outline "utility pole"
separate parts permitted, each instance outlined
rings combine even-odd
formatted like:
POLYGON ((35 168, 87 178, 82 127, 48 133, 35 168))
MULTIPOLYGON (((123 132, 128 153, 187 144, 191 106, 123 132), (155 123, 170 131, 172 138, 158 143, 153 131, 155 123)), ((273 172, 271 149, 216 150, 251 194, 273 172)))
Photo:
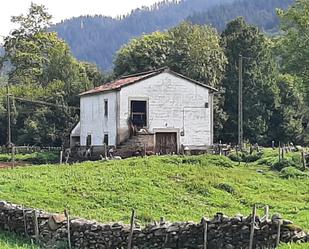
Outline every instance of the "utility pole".
POLYGON ((10 102, 9 85, 7 82, 7 117, 8 125, 7 123, 8 127, 7 131, 8 133, 8 147, 11 147, 12 143, 11 136, 11 117, 10 102))
POLYGON ((238 109, 238 144, 241 151, 243 148, 243 57, 241 53, 239 56, 239 90, 238 109))

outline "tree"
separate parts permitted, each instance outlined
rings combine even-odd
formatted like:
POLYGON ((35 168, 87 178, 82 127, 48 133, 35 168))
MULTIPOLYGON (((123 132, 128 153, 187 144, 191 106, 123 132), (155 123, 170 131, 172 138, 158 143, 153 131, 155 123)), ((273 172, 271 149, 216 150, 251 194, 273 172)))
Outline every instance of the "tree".
POLYGON ((115 61, 115 67, 114 71, 117 77, 118 75, 137 73, 151 70, 166 66, 177 72, 204 83, 216 87, 220 87, 220 82, 223 77, 225 66, 227 62, 223 49, 220 46, 220 37, 215 29, 205 26, 193 25, 185 22, 167 32, 162 33, 156 32, 150 35, 146 35, 135 39, 118 51, 115 61))
POLYGON ((113 74, 105 74, 99 69, 97 65, 87 62, 81 62, 81 66, 85 69, 85 74, 86 72, 87 77, 90 82, 91 87, 96 87, 108 82, 110 82, 113 78, 113 74))
POLYGON ((283 73, 290 74, 298 78, 298 86, 304 94, 305 98, 305 104, 301 112, 303 115, 303 121, 304 131, 301 137, 303 143, 308 144, 309 142, 309 83, 309 70, 308 66, 309 62, 309 2, 306 0, 296 0, 295 4, 286 11, 280 10, 278 12, 282 22, 281 28, 284 34, 277 41, 276 53, 280 63, 280 68, 283 73))
MULTIPOLYGON (((223 50, 220 45, 220 37, 215 29, 207 26, 203 26, 193 25, 185 22, 167 32, 162 33, 158 32, 135 39, 118 51, 115 61, 115 75, 129 74, 142 72, 166 66, 173 70, 186 76, 219 89, 221 89, 221 83, 224 73, 227 60, 223 50)), ((220 132, 226 119, 225 113, 222 109, 223 97, 219 95, 214 101, 215 117, 215 127, 216 135, 220 132)))
POLYGON ((114 72, 116 76, 122 75, 126 75, 135 73, 139 72, 148 71, 160 68, 168 65, 168 59, 170 52, 172 41, 171 36, 167 33, 156 32, 149 35, 145 35, 138 38, 132 40, 129 44, 124 46, 117 52, 115 61, 114 62, 114 72))
POLYGON ((270 125, 270 135, 273 140, 278 141, 285 143, 294 142, 292 143, 303 142, 302 134, 304 129, 303 124, 303 111, 305 103, 304 102, 304 95, 300 88, 301 84, 299 83, 300 79, 296 77, 287 74, 283 75, 279 75, 277 80, 277 84, 279 91, 279 99, 280 103, 275 109, 271 118, 270 125))
MULTIPOLYGON (((309 82, 309 70, 308 66, 309 62, 309 2, 306 0, 297 0, 295 4, 286 11, 279 10, 278 13, 281 18, 282 23, 281 27, 284 33, 284 34, 278 41, 279 53, 281 69, 283 72, 290 73, 302 78, 308 93, 309 93, 309 85, 305 82, 309 82)), ((309 101, 309 96, 307 96, 307 101, 309 101)))
POLYGON ((222 79, 224 75, 225 68, 227 61, 223 50, 220 44, 220 37, 216 30, 208 26, 193 25, 185 22, 175 28, 171 29, 169 33, 173 42, 171 44, 170 53, 168 57, 168 64, 171 69, 181 73, 189 77, 207 84, 211 86, 219 88, 222 79))
MULTIPOLYGON (((59 39, 56 33, 46 31, 51 17, 46 11, 44 6, 32 4, 28 14, 12 18, 12 21, 19 25, 17 29, 13 31, 11 35, 5 38, 5 52, 4 59, 11 64, 12 69, 9 73, 8 81, 10 84, 10 91, 16 97, 34 101, 38 100, 56 105, 52 107, 49 105, 37 105, 39 104, 18 101, 12 103, 14 112, 14 119, 17 121, 13 125, 13 141, 20 144, 27 143, 41 145, 60 145, 68 141, 70 131, 78 120, 78 110, 69 106, 78 106, 79 102, 78 93, 92 87, 92 83, 88 78, 88 72, 84 64, 76 60, 72 55, 68 46, 64 41, 59 39)), ((6 114, 0 113, 0 119, 1 127, 6 127, 6 114)), ((4 87, 0 91, 0 97, 4 98, 6 93, 4 87)), ((5 141, 4 133, 1 138, 5 141)))
POLYGON ((228 115, 228 119, 226 123, 221 137, 223 141, 237 143, 238 127, 238 68, 239 55, 241 54, 245 57, 243 65, 243 77, 244 85, 243 92, 244 132, 244 138, 253 143, 257 142, 264 144, 268 142, 269 127, 270 119, 275 108, 279 104, 277 94, 278 90, 275 82, 277 72, 271 49, 271 42, 256 27, 246 24, 243 18, 238 18, 228 24, 226 29, 222 34, 222 43, 229 61, 223 82, 223 86, 225 91, 225 98, 224 109, 228 115))

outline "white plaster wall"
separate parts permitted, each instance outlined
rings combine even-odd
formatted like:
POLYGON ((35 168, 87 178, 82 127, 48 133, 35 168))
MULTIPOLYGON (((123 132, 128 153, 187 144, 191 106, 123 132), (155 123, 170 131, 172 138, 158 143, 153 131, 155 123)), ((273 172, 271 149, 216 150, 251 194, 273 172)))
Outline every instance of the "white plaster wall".
POLYGON ((103 145, 104 133, 108 133, 109 139, 109 145, 116 145, 116 128, 117 92, 109 92, 107 93, 88 95, 82 96, 80 100, 80 106, 81 110, 80 117, 80 127, 81 131, 80 142, 81 146, 85 146, 86 142, 87 136, 91 134, 92 136, 92 145, 96 146, 99 145, 103 145), (107 119, 104 115, 104 100, 108 100, 108 116, 107 119))
POLYGON ((211 114, 211 105, 209 102, 209 108, 205 108, 205 103, 209 101, 209 90, 206 88, 193 83, 169 73, 166 72, 159 75, 125 87, 121 89, 120 93, 119 112, 120 110, 119 125, 119 129, 126 129, 128 120, 130 113, 130 100, 138 100, 143 99, 148 100, 148 118, 149 130, 153 132, 158 131, 163 128, 170 131, 177 130, 179 133, 184 132, 184 136, 180 136, 180 144, 187 145, 209 145, 212 143, 211 114))

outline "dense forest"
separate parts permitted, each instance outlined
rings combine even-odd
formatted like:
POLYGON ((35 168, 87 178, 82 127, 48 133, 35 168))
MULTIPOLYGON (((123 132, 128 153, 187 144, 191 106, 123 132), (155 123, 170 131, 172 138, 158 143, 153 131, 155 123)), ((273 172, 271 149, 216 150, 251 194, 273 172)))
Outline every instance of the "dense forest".
POLYGON ((206 24, 211 25, 220 31, 224 30, 227 23, 239 16, 243 16, 248 23, 253 24, 257 26, 262 30, 269 33, 274 33, 278 31, 280 22, 279 18, 276 13, 276 8, 287 9, 291 4, 295 2, 294 0, 238 0, 234 2, 222 5, 216 6, 204 12, 196 12, 189 16, 187 20, 195 24, 199 24, 201 25, 206 24))
POLYGON ((133 38, 156 31, 163 31, 177 25, 190 16, 189 20, 195 23, 206 24, 212 24, 216 29, 223 30, 227 22, 239 16, 244 16, 249 23, 254 24, 269 32, 274 32, 278 31, 279 20, 276 14, 276 8, 285 8, 294 1, 292 0, 243 0, 239 1, 231 0, 187 0, 177 1, 163 1, 152 6, 134 10, 130 14, 116 18, 101 16, 83 16, 66 20, 54 26, 52 30, 56 31, 69 45, 75 57, 81 60, 88 61, 96 64, 103 70, 111 70, 115 53, 119 48, 133 38))
POLYGON ((228 22, 222 32, 209 25, 197 25, 187 22, 183 22, 170 29, 136 37, 132 39, 115 54, 114 67, 111 76, 103 75, 96 65, 77 60, 73 55, 67 43, 54 32, 50 32, 50 23, 51 17, 43 6, 32 4, 27 14, 11 18, 17 27, 4 41, 5 54, 0 57, 0 69, 6 68, 9 72, 1 79, 0 90, 0 144, 4 144, 8 141, 7 132, 7 104, 5 83, 9 83, 12 130, 12 139, 15 144, 54 145, 66 145, 71 130, 79 119, 79 102, 78 93, 125 74, 137 73, 166 66, 179 73, 217 88, 220 92, 215 99, 215 141, 237 143, 238 63, 240 54, 244 55, 243 72, 244 86, 243 90, 244 104, 244 137, 247 142, 270 145, 273 140, 286 143, 290 142, 304 144, 309 144, 309 73, 308 69, 309 47, 308 39, 309 5, 308 0, 298 0, 286 10, 278 10, 277 14, 280 21, 280 29, 277 36, 269 36, 256 26, 247 22, 245 18, 239 17, 228 22))
POLYGON ((191 14, 197 11, 203 10, 207 10, 215 5, 228 3, 235 0, 194 0, 170 1, 166 0, 149 7, 145 7, 133 10, 130 14, 113 18, 99 15, 95 16, 83 16, 66 20, 52 27, 52 30, 57 32, 59 36, 67 42, 76 58, 82 60, 97 64, 102 70, 110 70, 112 67, 112 63, 115 53, 120 47, 128 42, 131 38, 156 31, 161 31, 175 26, 185 19, 191 14))

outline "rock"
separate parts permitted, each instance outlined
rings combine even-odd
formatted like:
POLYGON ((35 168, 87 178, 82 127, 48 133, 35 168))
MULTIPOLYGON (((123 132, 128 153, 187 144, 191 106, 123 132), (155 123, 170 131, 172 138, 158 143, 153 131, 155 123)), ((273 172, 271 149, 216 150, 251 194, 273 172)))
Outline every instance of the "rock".
POLYGON ((288 220, 283 219, 285 220, 283 220, 283 225, 289 225, 294 224, 292 221, 288 220))
POLYGON ((234 247, 232 244, 228 244, 223 248, 226 249, 235 249, 235 245, 234 247))
POLYGON ((277 222, 277 221, 282 219, 281 215, 279 214, 274 214, 271 219, 272 222, 277 222))
POLYGON ((62 223, 66 221, 66 217, 64 215, 60 214, 61 215, 53 215, 49 217, 48 221, 48 225, 51 230, 54 231, 58 229, 62 226, 62 223))

